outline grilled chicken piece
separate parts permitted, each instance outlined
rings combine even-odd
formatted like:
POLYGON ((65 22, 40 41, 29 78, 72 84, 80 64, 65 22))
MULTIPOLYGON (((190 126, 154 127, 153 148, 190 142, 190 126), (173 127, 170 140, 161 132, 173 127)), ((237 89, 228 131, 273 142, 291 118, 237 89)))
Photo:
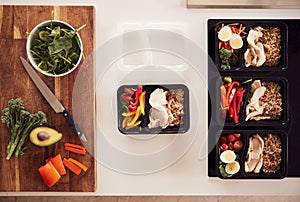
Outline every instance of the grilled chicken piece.
POLYGON ((245 165, 245 172, 250 172, 259 173, 261 169, 263 162, 262 153, 263 155, 264 142, 262 138, 257 134, 256 134, 252 136, 254 137, 250 137, 249 141, 249 145, 246 158, 245 165))

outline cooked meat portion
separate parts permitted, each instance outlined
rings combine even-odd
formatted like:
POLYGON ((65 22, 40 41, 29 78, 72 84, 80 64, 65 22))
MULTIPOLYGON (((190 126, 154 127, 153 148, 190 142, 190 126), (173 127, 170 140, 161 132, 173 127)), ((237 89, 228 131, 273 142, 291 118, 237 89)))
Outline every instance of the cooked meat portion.
POLYGON ((171 113, 170 115, 170 110, 163 106, 157 106, 156 108, 152 107, 150 110, 150 114, 149 119, 150 119, 149 128, 156 128, 160 126, 160 127, 165 128, 169 126, 173 121, 173 117, 171 113))
POLYGON ((247 67, 252 66, 259 67, 263 65, 265 63, 266 59, 264 47, 263 43, 259 42, 259 38, 263 36, 262 30, 264 30, 260 27, 256 27, 256 28, 250 30, 247 38, 248 46, 247 50, 244 54, 245 62, 245 66, 247 67))
POLYGON ((272 82, 262 82, 261 84, 259 80, 255 80, 251 85, 250 96, 249 102, 246 107, 246 121, 249 120, 257 120, 255 121, 266 119, 280 119, 282 111, 283 111, 282 106, 282 96, 280 92, 281 88, 279 84, 272 82))
POLYGON ((150 94, 150 97, 149 102, 151 106, 150 112, 149 115, 150 122, 148 125, 149 128, 155 128, 160 127, 165 128, 169 126, 179 126, 182 122, 182 117, 184 113, 183 108, 184 97, 184 93, 183 89, 172 89, 168 91, 164 91, 163 89, 158 88, 150 94))
POLYGON ((245 172, 250 172, 259 173, 262 166, 262 162, 263 160, 262 156, 263 154, 264 142, 262 138, 257 134, 256 134, 249 138, 249 145, 245 163, 245 172))

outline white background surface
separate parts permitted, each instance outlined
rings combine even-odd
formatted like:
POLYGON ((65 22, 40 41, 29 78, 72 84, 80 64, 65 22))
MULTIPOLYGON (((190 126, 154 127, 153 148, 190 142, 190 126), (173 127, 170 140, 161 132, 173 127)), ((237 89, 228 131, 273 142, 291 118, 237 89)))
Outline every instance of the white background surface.
MULTIPOLYGON (((171 166, 161 171, 155 173, 143 175, 129 175, 116 172, 103 166, 99 162, 97 175, 98 175, 97 191, 94 193, 56 193, 60 195, 72 195, 76 194, 83 195, 224 195, 234 194, 239 195, 295 195, 300 193, 300 179, 286 178, 282 180, 221 180, 217 178, 207 178, 207 159, 200 161, 198 158, 200 149, 202 145, 202 139, 206 137, 206 127, 199 130, 196 138, 191 147, 183 157, 171 166)), ((300 14, 299 10, 204 10, 197 9, 193 10, 185 8, 185 0, 110 0, 89 1, 85 0, 78 1, 72 0, 52 0, 49 5, 55 4, 64 5, 94 5, 96 9, 96 47, 116 36, 122 33, 121 28, 124 23, 137 23, 145 26, 151 24, 175 24, 182 28, 181 33, 195 42, 205 51, 207 50, 207 26, 207 19, 212 18, 247 18, 254 19, 259 18, 264 19, 271 18, 300 18, 300 14)), ((2 4, 30 4, 41 5, 45 1, 33 0, 1 0, 2 4)), ((53 193, 0 193, 0 195, 53 195, 53 193)), ((198 95, 203 99, 198 101, 206 104, 206 92, 202 95, 198 95)), ((203 119, 202 125, 206 125, 207 120, 203 119)), ((100 153, 102 148, 97 148, 100 153)))

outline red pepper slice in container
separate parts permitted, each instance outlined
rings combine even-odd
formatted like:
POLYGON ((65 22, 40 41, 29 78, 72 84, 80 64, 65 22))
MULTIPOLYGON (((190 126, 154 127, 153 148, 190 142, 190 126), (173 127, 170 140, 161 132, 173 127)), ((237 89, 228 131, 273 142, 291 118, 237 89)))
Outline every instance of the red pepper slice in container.
POLYGON ((233 111, 233 121, 236 125, 239 121, 239 117, 238 115, 239 113, 237 111, 237 95, 236 93, 232 101, 233 111))
POLYGON ((236 85, 237 86, 241 85, 240 84, 238 81, 234 81, 229 84, 231 85, 228 85, 226 97, 226 102, 227 100, 228 105, 230 105, 229 100, 232 88, 236 85))

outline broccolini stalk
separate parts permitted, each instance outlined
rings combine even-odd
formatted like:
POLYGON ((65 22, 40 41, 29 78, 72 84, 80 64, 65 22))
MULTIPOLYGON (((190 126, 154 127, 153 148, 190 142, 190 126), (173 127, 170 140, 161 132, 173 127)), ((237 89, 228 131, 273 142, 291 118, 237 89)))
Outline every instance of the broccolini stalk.
POLYGON ((2 114, 1 119, 4 124, 8 127, 10 135, 8 144, 7 149, 7 155, 6 159, 9 160, 14 152, 17 152, 15 156, 20 156, 22 147, 25 142, 30 131, 35 127, 45 122, 46 122, 46 117, 44 113, 40 112, 32 115, 24 109, 22 98, 18 98, 16 99, 11 99, 8 103, 8 107, 2 110, 2 114))
POLYGON ((24 149, 22 148, 25 142, 27 141, 29 133, 36 127, 40 125, 41 125, 47 121, 46 116, 43 112, 40 111, 35 114, 30 114, 30 118, 29 118, 27 126, 24 128, 22 132, 23 134, 16 148, 15 152, 15 156, 18 157, 18 156, 23 154, 24 149))

